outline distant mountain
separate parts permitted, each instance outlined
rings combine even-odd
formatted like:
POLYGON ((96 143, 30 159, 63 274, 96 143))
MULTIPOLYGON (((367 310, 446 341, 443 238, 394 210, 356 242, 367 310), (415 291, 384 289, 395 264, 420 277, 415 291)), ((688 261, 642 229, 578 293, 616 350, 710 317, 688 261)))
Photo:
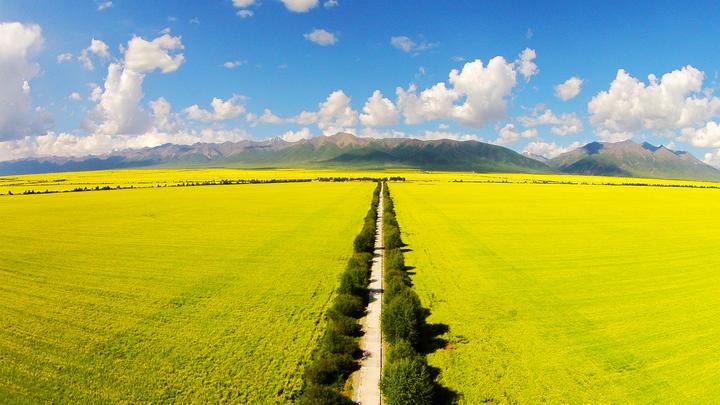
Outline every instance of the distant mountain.
POLYGON ((720 171, 696 159, 692 154, 682 151, 673 151, 663 146, 655 146, 646 142, 641 145, 629 140, 622 142, 610 143, 593 142, 572 151, 560 155, 548 161, 547 164, 565 173, 595 175, 681 179, 720 181, 720 171))
POLYGON ((494 172, 555 173, 706 180, 720 181, 720 171, 698 160, 686 152, 676 152, 661 146, 657 147, 647 143, 639 145, 631 141, 612 143, 593 142, 549 160, 537 155, 522 155, 505 147, 474 141, 434 140, 425 141, 407 138, 379 139, 358 137, 345 133, 339 133, 332 136, 323 136, 297 142, 287 142, 279 138, 261 141, 226 142, 219 144, 200 143, 192 145, 167 144, 151 148, 129 149, 98 156, 72 157, 49 157, 0 162, 0 175, 147 167, 255 167, 358 168, 371 169, 394 168, 413 168, 427 170, 494 172))
POLYGON ((428 141, 405 138, 386 139, 360 138, 344 132, 331 136, 314 138, 293 143, 277 138, 264 141, 245 141, 216 144, 199 143, 192 145, 181 145, 167 144, 156 147, 118 151, 99 156, 73 157, 51 157, 24 159, 0 163, 0 175, 142 167, 169 166, 227 166, 250 167, 339 167, 370 168, 403 167, 431 170, 455 170, 460 171, 545 173, 555 171, 542 163, 519 154, 507 148, 475 141, 434 140, 428 141))

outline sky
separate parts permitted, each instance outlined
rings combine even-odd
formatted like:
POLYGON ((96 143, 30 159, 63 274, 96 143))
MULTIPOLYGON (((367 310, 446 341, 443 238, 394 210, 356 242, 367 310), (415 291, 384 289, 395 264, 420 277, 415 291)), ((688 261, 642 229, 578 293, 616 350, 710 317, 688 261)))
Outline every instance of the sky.
POLYGON ((229 0, 140 2, 128 0, 0 0, 0 160, 51 155, 76 156, 171 143, 219 142, 280 137, 291 142, 343 131, 366 137, 477 140, 550 157, 592 141, 645 141, 691 152, 706 162, 720 167, 720 96, 716 96, 720 63, 720 2, 645 2, 509 1, 505 2, 406 0, 229 0))

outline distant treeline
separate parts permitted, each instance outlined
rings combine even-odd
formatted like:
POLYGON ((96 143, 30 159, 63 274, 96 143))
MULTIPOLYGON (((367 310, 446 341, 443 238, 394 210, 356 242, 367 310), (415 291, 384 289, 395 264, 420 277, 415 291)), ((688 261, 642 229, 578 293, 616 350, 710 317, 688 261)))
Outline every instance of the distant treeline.
POLYGON ((352 372, 358 369, 358 359, 363 355, 358 343, 362 331, 358 319, 364 316, 369 297, 368 287, 370 280, 377 219, 377 211, 379 202, 381 183, 378 182, 362 228, 354 241, 354 252, 341 276, 337 294, 326 316, 327 326, 324 336, 319 340, 319 344, 312 356, 312 361, 305 370, 303 391, 297 402, 301 404, 354 404, 351 400, 342 394, 343 388, 347 379, 352 372))
POLYGON ((720 189, 720 185, 683 184, 644 183, 638 182, 584 182, 549 180, 527 180, 517 181, 502 179, 504 180, 469 180, 457 179, 450 181, 454 183, 490 183, 494 184, 498 183, 503 184, 550 184, 573 185, 591 185, 614 186, 626 186, 649 187, 661 187, 684 188, 715 189, 720 189))
POLYGON ((421 334, 424 329, 429 311, 423 308, 419 297, 412 287, 411 281, 405 265, 402 241, 392 199, 387 186, 383 190, 384 207, 383 226, 385 255, 384 264, 384 285, 383 308, 381 320, 383 336, 388 345, 388 352, 385 359, 380 387, 386 403, 390 405, 422 404, 432 404, 435 397, 435 380, 425 356, 418 351, 422 340, 421 334))
POLYGON ((8 191, 7 195, 17 195, 50 194, 61 193, 118 190, 141 188, 187 187, 202 186, 227 185, 255 184, 290 183, 313 182, 358 182, 405 181, 405 177, 396 176, 383 178, 369 177, 325 177, 297 179, 229 179, 196 181, 188 180, 179 182, 175 184, 158 184, 150 186, 141 186, 137 187, 133 185, 127 186, 110 186, 78 187, 67 190, 47 190, 42 191, 32 190, 26 190, 21 193, 15 193, 8 191))

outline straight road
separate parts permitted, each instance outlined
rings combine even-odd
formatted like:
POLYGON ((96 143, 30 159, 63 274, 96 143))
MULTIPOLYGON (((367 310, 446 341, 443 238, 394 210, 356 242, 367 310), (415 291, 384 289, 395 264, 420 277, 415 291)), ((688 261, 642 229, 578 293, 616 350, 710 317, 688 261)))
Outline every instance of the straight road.
POLYGON ((381 328, 381 311, 383 288, 383 232, 382 228, 383 212, 383 195, 381 190, 377 216, 376 235, 371 272, 371 278, 369 288, 369 303, 366 316, 363 320, 363 328, 364 334, 359 346, 364 352, 360 370, 356 373, 353 385, 354 389, 353 400, 363 405, 380 405, 382 401, 379 385, 382 372, 383 355, 382 351, 383 347, 381 328))

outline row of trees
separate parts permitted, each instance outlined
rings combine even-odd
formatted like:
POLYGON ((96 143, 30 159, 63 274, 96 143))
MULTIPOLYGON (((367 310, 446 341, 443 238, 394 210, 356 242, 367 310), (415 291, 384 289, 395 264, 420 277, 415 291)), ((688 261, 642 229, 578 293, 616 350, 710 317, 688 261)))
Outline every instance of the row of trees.
POLYGON ((354 404, 351 400, 341 393, 347 377, 358 368, 358 360, 362 354, 358 344, 361 331, 358 319, 364 315, 369 296, 368 292, 375 235, 380 191, 381 186, 379 182, 373 194, 371 206, 364 220, 363 228, 354 241, 354 254, 348 261, 347 266, 341 277, 336 297, 327 313, 327 328, 314 354, 311 364, 306 368, 304 390, 297 402, 301 404, 354 404))
POLYGON ((383 191, 383 225, 385 254, 384 265, 384 289, 382 319, 382 332, 388 347, 380 386, 386 403, 390 405, 429 404, 433 402, 435 382, 430 368, 424 355, 417 351, 421 341, 421 336, 429 311, 422 307, 419 297, 413 289, 404 261, 403 244, 391 197, 387 185, 383 191))

